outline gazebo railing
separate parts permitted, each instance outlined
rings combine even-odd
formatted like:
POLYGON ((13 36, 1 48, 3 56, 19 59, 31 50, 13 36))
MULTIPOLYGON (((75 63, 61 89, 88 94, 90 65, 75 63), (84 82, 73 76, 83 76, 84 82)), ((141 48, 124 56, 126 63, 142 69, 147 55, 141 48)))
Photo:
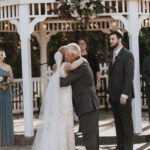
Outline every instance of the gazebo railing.
MULTIPOLYGON (((12 87, 12 98, 13 112, 14 114, 18 113, 22 113, 23 111, 23 96, 22 79, 14 79, 14 81, 12 87)), ((32 78, 33 88, 33 110, 35 111, 39 111, 40 105, 41 89, 41 79, 39 78, 32 78)))
POLYGON ((9 3, 7 4, 8 3, 1 5, 3 3, 0 3, 0 20, 9 20, 10 19, 11 21, 12 17, 14 19, 18 19, 19 17, 19 5, 9 5, 9 3))
MULTIPOLYGON (((98 93, 99 98, 100 102, 100 108, 105 108, 107 111, 110 107, 111 109, 111 106, 109 102, 109 98, 107 93, 108 79, 107 75, 105 74, 102 78, 101 80, 102 86, 99 92, 98 93)), ((146 84, 142 77, 142 75, 140 80, 141 82, 141 100, 142 110, 147 110, 148 108, 146 100, 145 88, 146 84)))
POLYGON ((138 1, 139 7, 139 14, 149 14, 150 12, 150 0, 138 0, 139 2, 138 1))
MULTIPOLYGON (((22 83, 22 79, 15 79, 13 84, 12 87, 12 96, 13 112, 14 114, 23 113, 23 94, 22 83)), ((107 110, 111 107, 108 100, 107 88, 108 86, 108 78, 106 74, 107 67, 105 63, 104 65, 101 65, 101 70, 102 70, 104 74, 101 80, 102 84, 102 88, 98 92, 98 94, 100 102, 100 108, 104 109, 105 108, 107 110)), ((39 78, 34 78, 32 79, 33 87, 33 111, 39 111, 41 104, 41 79, 39 78)), ((145 81, 144 81, 141 76, 141 101, 143 111, 148 109, 146 101, 145 88, 145 81)))
POLYGON ((101 13, 102 14, 107 14, 107 15, 111 13, 116 13, 114 14, 118 13, 116 14, 120 13, 119 14, 121 13, 125 15, 127 15, 128 11, 128 0, 103 0, 102 3, 104 7, 101 13))

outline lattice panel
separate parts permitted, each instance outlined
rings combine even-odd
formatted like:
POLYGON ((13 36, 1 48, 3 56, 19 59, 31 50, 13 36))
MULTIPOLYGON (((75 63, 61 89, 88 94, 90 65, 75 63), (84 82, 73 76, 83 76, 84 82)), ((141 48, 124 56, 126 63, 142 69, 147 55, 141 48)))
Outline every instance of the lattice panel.
POLYGON ((142 24, 142 27, 150 27, 150 17, 146 19, 145 19, 142 24))
POLYGON ((147 14, 148 13, 149 15, 150 11, 150 0, 139 0, 138 4, 139 2, 139 13, 143 13, 147 14))
POLYGON ((58 3, 33 3, 31 4, 30 5, 30 17, 32 18, 33 16, 33 18, 37 16, 42 16, 40 15, 45 16, 46 15, 54 17, 58 17, 58 7, 57 9, 58 3))
POLYGON ((12 24, 8 21, 2 21, 4 22, 0 22, 0 32, 16 32, 16 28, 15 25, 12 24))
MULTIPOLYGON (((81 30, 83 29, 89 31, 93 31, 102 30, 104 32, 108 32, 112 29, 123 28, 123 24, 119 21, 115 21, 112 19, 95 19, 97 20, 92 20, 87 23, 81 22, 77 23, 70 20, 71 21, 67 20, 68 21, 60 20, 62 21, 55 20, 49 20, 45 21, 45 22, 44 26, 49 33, 49 31, 54 32, 68 32, 76 30, 81 30)), ((39 24, 37 24, 35 28, 36 31, 39 31, 39 24)))
POLYGON ((116 13, 120 13, 127 14, 128 8, 127 9, 128 4, 128 0, 103 0, 102 3, 104 7, 101 13, 104 14, 116 13))
POLYGON ((9 6, 0 6, 0 20, 5 20, 18 18, 19 16, 19 5, 11 5, 9 6))

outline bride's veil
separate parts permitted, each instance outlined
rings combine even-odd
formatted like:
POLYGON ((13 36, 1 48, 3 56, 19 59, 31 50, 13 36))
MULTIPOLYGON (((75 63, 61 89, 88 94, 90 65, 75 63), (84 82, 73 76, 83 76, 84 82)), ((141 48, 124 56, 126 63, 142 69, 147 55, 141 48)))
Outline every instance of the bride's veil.
POLYGON ((47 88, 44 101, 42 103, 40 114, 39 118, 40 124, 37 130, 36 136, 32 147, 32 150, 55 150, 60 148, 57 148, 57 142, 59 142, 58 135, 60 134, 58 129, 59 129, 60 122, 59 117, 59 112, 60 88, 60 66, 63 58, 62 53, 58 51, 59 52, 56 52, 54 57, 57 65, 57 69, 55 73, 51 77, 49 82, 47 88))

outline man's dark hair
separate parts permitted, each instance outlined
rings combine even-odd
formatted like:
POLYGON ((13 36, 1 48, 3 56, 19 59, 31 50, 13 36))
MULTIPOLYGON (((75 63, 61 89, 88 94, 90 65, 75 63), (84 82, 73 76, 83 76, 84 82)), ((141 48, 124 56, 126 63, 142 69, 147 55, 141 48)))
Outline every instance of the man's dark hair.
POLYGON ((89 53, 89 40, 85 37, 81 37, 79 38, 77 43, 79 44, 80 39, 81 40, 85 41, 87 47, 86 48, 86 49, 89 53))
POLYGON ((123 33, 119 30, 114 30, 116 31, 112 31, 109 36, 116 34, 114 35, 116 35, 119 40, 119 38, 123 39, 123 33))
POLYGON ((88 46, 89 42, 87 38, 83 37, 80 37, 78 40, 78 44, 80 40, 81 40, 85 41, 87 46, 88 46))
POLYGON ((3 51, 5 50, 1 47, 0 46, 0 51, 4 52, 3 51))

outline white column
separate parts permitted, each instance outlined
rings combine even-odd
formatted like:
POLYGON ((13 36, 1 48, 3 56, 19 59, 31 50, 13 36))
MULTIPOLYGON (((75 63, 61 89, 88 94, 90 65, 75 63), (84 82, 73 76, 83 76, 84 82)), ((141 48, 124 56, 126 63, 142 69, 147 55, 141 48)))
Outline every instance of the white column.
POLYGON ((32 82, 31 65, 31 50, 30 41, 29 30, 29 26, 30 22, 28 17, 29 13, 29 10, 28 5, 20 5, 19 8, 19 12, 20 16, 19 21, 20 31, 21 47, 22 65, 23 86, 23 93, 24 111, 24 118, 25 136, 28 137, 32 137, 33 135, 33 97, 32 99, 33 95, 32 90, 33 90, 32 86, 32 82))
POLYGON ((48 65, 47 64, 47 44, 50 38, 49 39, 49 35, 47 35, 46 31, 46 27, 43 22, 41 23, 40 24, 40 29, 39 36, 40 52, 40 63, 42 64, 41 67, 41 91, 42 99, 44 99, 44 97, 48 81, 47 70, 48 65))
POLYGON ((139 29, 138 12, 138 1, 136 0, 129 0, 129 33, 130 51, 133 53, 135 61, 135 69, 134 78, 134 82, 135 98, 133 100, 132 106, 133 110, 133 114, 134 130, 135 133, 140 133, 142 130, 142 123, 141 106, 141 99, 140 82, 140 71, 139 66, 140 68, 139 55, 139 38, 138 40, 139 33, 139 29))

